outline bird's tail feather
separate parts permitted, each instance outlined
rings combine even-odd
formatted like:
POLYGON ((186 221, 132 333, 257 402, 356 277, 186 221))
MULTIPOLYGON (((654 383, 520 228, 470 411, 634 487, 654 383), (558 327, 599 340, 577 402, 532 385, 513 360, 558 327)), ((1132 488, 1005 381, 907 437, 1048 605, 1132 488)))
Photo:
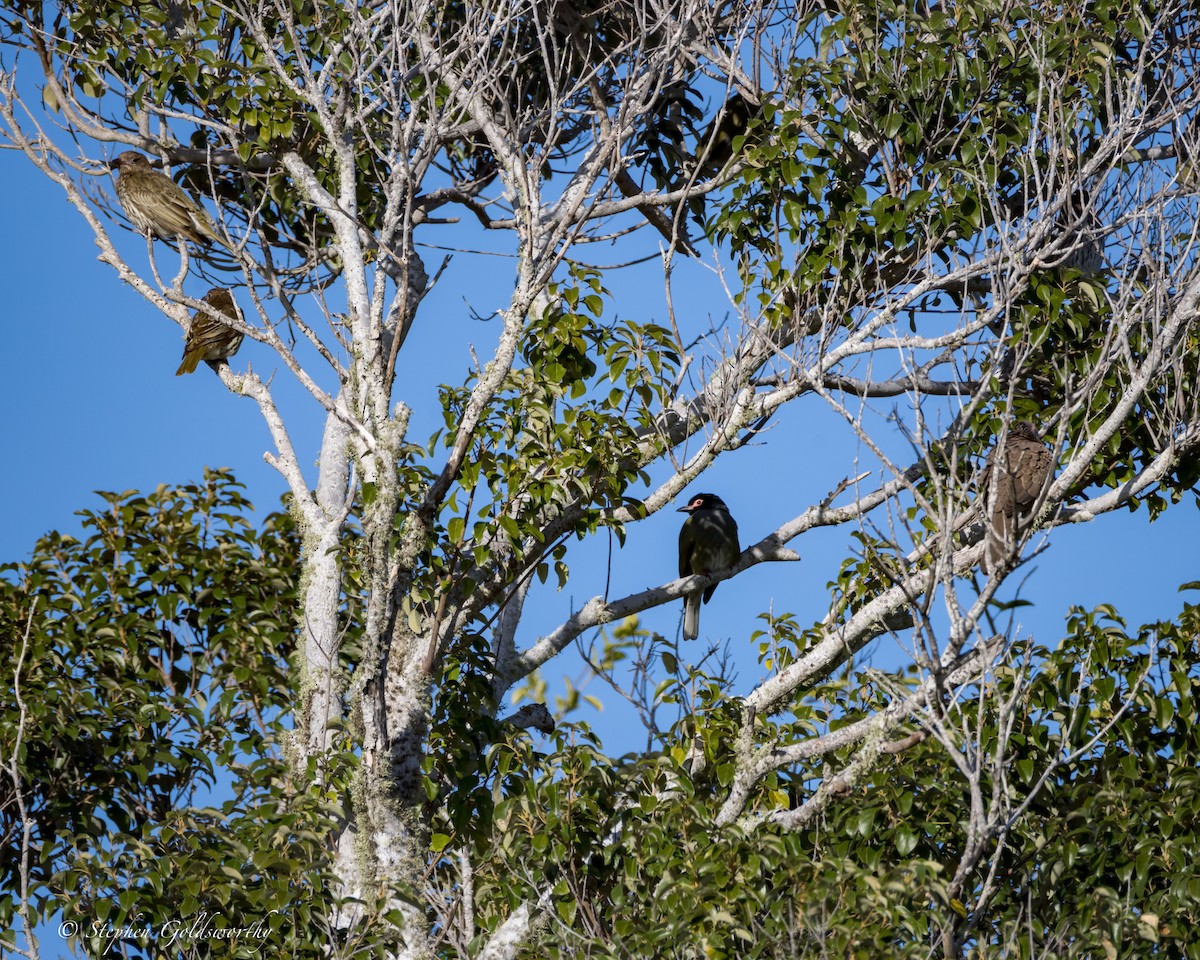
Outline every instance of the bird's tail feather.
POLYGON ((193 373, 197 368, 203 350, 199 349, 195 349, 186 353, 180 366, 177 370, 175 376, 193 373))
POLYGON ((987 532, 985 553, 981 561, 981 570, 986 576, 1000 570, 1013 551, 1016 532, 1012 518, 997 511, 987 532))
POLYGON ((701 597, 700 591, 686 596, 685 601, 685 610, 683 636, 686 641, 698 638, 701 597))

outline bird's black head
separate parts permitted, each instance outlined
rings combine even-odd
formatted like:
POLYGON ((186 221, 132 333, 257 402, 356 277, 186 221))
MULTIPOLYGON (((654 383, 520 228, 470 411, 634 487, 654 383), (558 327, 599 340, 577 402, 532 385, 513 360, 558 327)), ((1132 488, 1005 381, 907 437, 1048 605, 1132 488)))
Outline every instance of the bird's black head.
POLYGON ((677 512, 693 513, 698 510, 703 509, 722 509, 728 511, 728 508, 722 499, 717 495, 709 493, 700 493, 693 496, 688 504, 678 509, 677 512))

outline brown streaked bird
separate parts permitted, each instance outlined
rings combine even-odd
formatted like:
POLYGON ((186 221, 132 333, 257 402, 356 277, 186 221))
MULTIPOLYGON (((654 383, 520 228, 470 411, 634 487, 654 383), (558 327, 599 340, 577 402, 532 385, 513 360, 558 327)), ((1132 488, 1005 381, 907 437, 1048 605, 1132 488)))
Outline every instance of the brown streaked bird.
POLYGON ((1176 181, 1181 192, 1194 193, 1200 190, 1200 115, 1195 115, 1180 135, 1175 138, 1176 164, 1176 181))
MULTIPOLYGON (((200 310, 194 314, 188 330, 182 362, 176 372, 177 376, 193 372, 201 359, 210 362, 227 359, 236 353, 243 341, 243 333, 200 310)), ((217 312, 236 320, 241 319, 241 315, 229 290, 222 288, 212 288, 202 299, 217 312)))
POLYGON ((166 175, 153 169, 147 157, 134 151, 125 151, 111 161, 110 168, 119 173, 115 189, 125 213, 139 231, 164 239, 170 239, 181 236, 204 247, 214 241, 227 246, 217 233, 211 218, 185 191, 166 175))
POLYGON ((1028 421, 1019 421, 1010 425, 1005 440, 997 443, 980 478, 980 489, 990 508, 991 522, 986 535, 986 548, 981 563, 983 574, 989 574, 1000 568, 1009 558, 1028 529, 1031 519, 1030 510, 1048 484, 1054 470, 1054 455, 1040 439, 1034 424, 1028 421))
POLYGON ((1085 279, 1095 277, 1107 269, 1104 248, 1105 228, 1095 207, 1089 208, 1088 199, 1082 190, 1076 190, 1058 216, 1062 227, 1056 233, 1056 237, 1063 234, 1070 245, 1061 262, 1062 267, 1078 270, 1085 279))

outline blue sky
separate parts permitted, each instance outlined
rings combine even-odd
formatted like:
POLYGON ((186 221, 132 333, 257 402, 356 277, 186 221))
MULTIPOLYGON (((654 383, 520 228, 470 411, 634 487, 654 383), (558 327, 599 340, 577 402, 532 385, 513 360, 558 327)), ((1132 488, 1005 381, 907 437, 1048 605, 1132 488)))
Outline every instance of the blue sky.
MULTIPOLYGON (((4 433, 7 469, 0 473, 0 561, 26 559, 37 536, 51 529, 77 531, 76 511, 101 505, 91 491, 139 489, 199 480, 205 466, 231 466, 261 513, 275 508, 285 484, 262 459, 271 444, 253 403, 230 395, 204 365, 193 376, 175 377, 182 334, 98 261, 89 231, 58 190, 17 153, 0 151, 9 223, 0 270, 7 297, 7 348, 0 355, 6 417, 4 433)), ((1034 605, 1018 611, 1020 630, 1054 646, 1069 606, 1112 602, 1133 624, 1174 614, 1183 600, 1175 589, 1182 580, 1199 579, 1194 558, 1200 524, 1194 504, 1184 502, 1151 526, 1144 512, 1107 514, 1089 525, 1055 530, 1021 590, 1034 605)), ((756 442, 722 459, 691 489, 721 493, 739 522, 743 545, 752 543, 826 494, 866 456, 849 431, 815 396, 796 403, 756 442)), ((459 254, 424 308, 399 368, 397 396, 414 406, 413 441, 423 442, 442 420, 434 404, 438 382, 460 383, 470 364, 469 344, 486 358, 497 337, 498 323, 476 320, 506 303, 511 261, 459 254)), ((739 666, 735 692, 747 693, 763 673, 749 639, 764 611, 794 612, 802 623, 820 619, 829 603, 827 586, 846 554, 851 528, 813 531, 791 545, 803 555, 802 562, 759 566, 721 585, 702 615, 702 642, 679 650, 685 659, 703 649, 704 642, 729 638, 739 666)), ((665 582, 675 576, 677 531, 683 516, 665 510, 630 529, 627 544, 613 553, 610 596, 617 597, 665 582)), ((521 642, 526 645, 605 588, 610 543, 601 537, 571 550, 572 578, 566 589, 538 588, 529 602, 521 642)), ((266 349, 248 340, 233 365, 251 364, 265 379, 271 372, 308 475, 313 478, 323 416, 266 349)), ((612 310, 619 318, 665 320, 661 273, 653 261, 605 279, 616 295, 612 310)), ((710 270, 682 261, 675 269, 675 297, 681 318, 721 317, 720 287, 710 270)), ((631 710, 597 681, 585 689, 605 702, 604 713, 582 710, 615 755, 645 742, 631 710)), ((550 698, 564 691, 563 677, 579 680, 582 666, 569 654, 545 669, 550 698)), ((646 612, 642 625, 673 637, 678 629, 680 604, 646 612)), ((890 668, 903 660, 893 641, 884 637, 860 657, 890 668)), ((117 230, 121 247, 137 263, 144 257, 142 240, 117 230)), ((455 243, 450 227, 424 235, 430 243, 455 243)), ((42 945, 46 957, 63 945, 47 934, 42 945)), ((425 250, 427 266, 436 267, 442 252, 425 250)), ((160 244, 159 262, 172 264, 174 255, 160 244)), ((657 245, 655 236, 643 234, 647 253, 657 245)), ((893 435, 889 449, 902 451, 902 440, 893 435)), ((1003 593, 1011 597, 1019 577, 1013 577, 1003 593)))
MULTIPOLYGON (((0 378, 8 413, 3 434, 8 468, 0 473, 0 562, 26 559, 37 537, 51 529, 78 531, 77 510, 102 506, 93 490, 144 490, 199 480, 206 466, 231 466, 261 514, 276 508, 286 484, 262 458, 272 445, 253 402, 231 395, 203 364, 193 376, 175 377, 183 340, 180 331, 100 263, 90 231, 57 188, 15 151, 0 151, 8 217, 0 279, 9 291, 5 350, 0 351, 0 378)), ((1034 605, 1016 610, 1017 630, 1053 647, 1069 607, 1112 603, 1132 624, 1173 615, 1180 605, 1179 582, 1200 578, 1195 561, 1200 515, 1186 500, 1149 525, 1146 513, 1109 513, 1091 524, 1055 530, 1048 550, 1005 584, 1005 598, 1017 591, 1034 605)), ((739 522, 744 547, 819 500, 841 480, 875 462, 819 397, 807 397, 789 407, 757 441, 720 459, 691 489, 721 493, 739 522)), ((414 407, 412 441, 422 444, 441 423, 436 385, 461 383, 471 363, 470 345, 486 361, 499 331, 497 322, 474 319, 506 304, 512 261, 459 253, 421 313, 398 369, 396 398, 414 407)), ((734 692, 745 694, 764 675, 749 636, 762 627, 762 612, 794 612, 801 624, 821 619, 829 605, 828 585, 851 547, 852 525, 813 531, 791 544, 804 557, 800 563, 761 565, 721 584, 702 614, 702 640, 678 649, 684 659, 727 637, 740 668, 734 692)), ((610 584, 609 596, 618 597, 674 579, 680 514, 666 510, 632 527, 623 549, 603 535, 571 549, 571 582, 559 593, 552 584, 534 589, 519 640, 526 646, 610 584)), ((273 381, 307 475, 313 480, 324 415, 267 349, 248 340, 232 364, 239 370, 247 364, 273 381)), ((663 322, 666 314, 660 268, 652 261, 604 278, 616 295, 610 309, 616 317, 663 322)), ((690 261, 676 260, 673 292, 681 319, 697 328, 726 311, 720 283, 710 269, 690 261)), ((594 723, 612 755, 644 745, 635 715, 606 686, 593 680, 585 691, 605 701, 602 714, 586 708, 577 715, 594 723)), ((582 674, 579 660, 568 652, 544 670, 551 699, 582 674)), ((881 638, 857 659, 891 669, 904 661, 892 639, 881 638)), ((643 614, 644 627, 677 637, 679 602, 643 614)), ((144 242, 112 223, 111 232, 135 265, 144 261, 144 242)), ((458 246, 457 228, 423 230, 427 243, 458 246)), ((43 957, 66 957, 65 945, 48 930, 42 938, 43 957)), ((625 261, 627 250, 589 249, 597 263, 625 261)), ((643 229, 638 242, 646 254, 657 248, 658 236, 643 229)), ((421 250, 431 273, 444 255, 439 249, 421 250)), ((904 462, 902 438, 893 434, 884 444, 904 462)), ((98 160, 113 155, 111 147, 93 143, 89 155, 98 160)), ((173 265, 175 254, 159 243, 159 264, 173 265)), ((196 279, 189 291, 201 295, 210 284, 196 279)))
MULTIPOLYGON (((58 190, 14 151, 0 154, 9 191, 10 229, 0 267, 9 296, 8 349, 0 357, 8 409, 6 433, 9 469, 1 473, 0 557, 21 560, 47 529, 77 530, 76 510, 99 505, 91 491, 139 489, 200 479, 204 466, 231 466, 261 512, 274 508, 285 485, 261 457, 270 442, 253 403, 230 395, 203 365, 193 376, 175 377, 182 334, 100 263, 88 230, 58 190)), ((1184 502, 1151 526, 1143 513, 1106 515, 1088 526, 1057 530, 1022 592, 1037 605, 1021 612, 1021 621, 1053 643, 1069 605, 1114 602, 1134 623, 1171 614, 1179 605, 1178 582, 1195 578, 1194 543, 1200 528, 1194 506, 1184 502)), ((744 546, 798 513, 854 470, 852 458, 861 454, 848 430, 814 397, 793 406, 759 441, 721 459, 692 490, 713 490, 725 497, 740 525, 744 546)), ((471 318, 471 311, 485 316, 504 304, 512 266, 506 258, 458 255, 421 313, 400 368, 397 396, 415 407, 413 439, 422 442, 441 421, 434 403, 437 382, 460 382, 470 362, 469 344, 484 358, 495 342, 499 324, 471 318)), ((745 644, 762 611, 794 611, 802 621, 820 619, 850 530, 816 531, 791 544, 804 556, 803 562, 758 567, 721 586, 702 616, 704 635, 745 644)), ((627 545, 614 556, 611 597, 663 583, 674 575, 679 514, 665 511, 631 528, 627 545)), ((601 540, 572 550, 572 581, 562 593, 543 587, 529 606, 525 643, 604 589, 609 544, 601 540)), ((247 341, 234 365, 249 363, 264 377, 278 369, 275 384, 310 478, 323 422, 319 411, 265 347, 247 341)), ((616 295, 612 309, 618 317, 665 320, 660 268, 653 261, 605 279, 616 295)), ((709 314, 721 303, 712 271, 687 261, 675 265, 675 298, 681 316, 709 314)), ((678 603, 645 614, 644 625, 673 636, 678 623, 678 603)), ((119 243, 135 263, 143 257, 141 240, 118 230, 119 243)), ((746 690, 761 673, 752 655, 744 658, 740 687, 746 690)), ((427 236, 430 243, 454 243, 453 227, 427 236)), ((159 244, 159 261, 171 264, 175 255, 159 244)), ((425 250, 427 265, 435 267, 443 253, 425 250)), ((890 641, 877 642, 881 657, 891 660, 890 641)), ((648 233, 643 241, 648 253, 656 243, 648 233)), ((574 662, 561 672, 578 677, 574 662)), ((554 669, 546 671, 555 693, 554 669)))

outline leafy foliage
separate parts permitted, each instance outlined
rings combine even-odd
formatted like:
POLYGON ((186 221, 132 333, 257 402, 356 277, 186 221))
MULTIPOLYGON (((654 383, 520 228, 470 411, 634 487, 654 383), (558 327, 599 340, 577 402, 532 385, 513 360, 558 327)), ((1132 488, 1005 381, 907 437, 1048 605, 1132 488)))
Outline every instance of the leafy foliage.
MULTIPOLYGON (((106 496, 107 510, 83 512, 84 540, 53 534, 41 539, 29 563, 5 565, 1 608, 6 634, 25 639, 10 647, 2 754, 19 758, 20 796, 33 823, 33 922, 57 912, 86 932, 93 922, 151 932, 204 909, 226 924, 265 916, 268 943, 307 953, 327 938, 326 838, 342 808, 331 785, 346 781, 349 769, 325 770, 326 788, 297 788, 280 755, 293 627, 295 534, 288 514, 273 514, 255 532, 243 516, 249 507, 229 474, 213 470, 203 485, 106 496), (230 794, 218 807, 196 805, 210 792, 230 794)), ((459 747, 435 740, 433 871, 452 899, 460 881, 458 850, 472 860, 480 937, 549 883, 553 920, 522 956, 569 956, 585 941, 593 956, 678 955, 781 957, 808 951, 840 956, 924 956, 965 897, 950 898, 947 883, 964 836, 965 783, 942 745, 930 739, 900 753, 805 831, 780 830, 755 820, 802 803, 841 758, 832 754, 764 778, 739 825, 720 829, 713 821, 734 770, 734 750, 744 718, 718 678, 692 672, 664 691, 664 703, 692 703, 653 753, 611 759, 585 723, 561 725, 542 751, 527 735, 479 724, 487 674, 465 661, 443 680, 454 692, 436 725, 443 737, 477 731, 459 747)), ((1006 737, 1011 746, 1001 783, 1013 815, 1002 836, 990 837, 998 883, 970 916, 972 950, 993 946, 1016 956, 1141 956, 1152 942, 1169 955, 1192 956, 1200 856, 1195 781, 1200 762, 1200 607, 1188 603, 1177 618, 1128 632, 1113 610, 1074 611, 1060 648, 1016 647, 987 696, 944 706, 988 748, 1006 737), (1013 694, 1022 698, 1016 728, 1001 731, 994 706, 1013 694)), ((868 716, 886 699, 868 675, 814 687, 786 721, 756 721, 753 740, 761 745, 801 742, 868 716)), ((11 929, 23 853, 16 795, 6 780, 3 910, 11 929)), ((154 953, 157 941, 150 933, 124 942, 128 951, 154 953)), ((778 641, 768 653, 784 666, 792 657, 778 641)), ((263 946, 245 938, 233 955, 250 955, 263 946)))
MULTIPOLYGON (((1 925, 12 931, 23 874, 31 890, 30 924, 60 916, 71 939, 89 952, 101 952, 115 931, 130 927, 138 935, 123 940, 126 950, 149 957, 167 946, 172 922, 210 915, 218 929, 262 922, 271 943, 315 944, 326 921, 327 835, 342 806, 334 784, 346 782, 348 757, 327 771, 327 787, 297 786, 284 758, 291 704, 288 680, 295 641, 297 537, 288 513, 269 514, 256 531, 245 514, 251 509, 229 472, 213 470, 200 485, 103 495, 105 509, 81 511, 83 539, 52 532, 37 542, 30 561, 0 567, 0 624, 10 643, 6 645, 0 756, 15 759, 16 782, 4 772, 1 925)), ((244 938, 233 956, 259 955, 262 941, 244 938)))
MULTIPOLYGON (((961 891, 949 884, 968 832, 969 785, 942 742, 930 737, 898 753, 803 831, 779 830, 760 818, 802 804, 850 755, 830 754, 765 779, 738 825, 721 828, 713 821, 733 772, 741 719, 715 677, 710 690, 650 754, 610 759, 586 724, 560 725, 544 754, 524 735, 505 738, 482 755, 492 793, 487 821, 445 826, 436 849, 471 856, 479 922, 485 934, 549 883, 552 921, 521 956, 575 956, 584 943, 591 956, 927 956, 954 923, 967 921, 967 955, 1142 957, 1154 942, 1168 956, 1194 956, 1197 825, 1194 790, 1200 747, 1195 734, 1200 673, 1200 608, 1188 603, 1177 618, 1129 633, 1111 609, 1074 610, 1058 649, 1017 645, 981 700, 949 700, 939 709, 944 722, 962 732, 954 750, 1008 751, 1000 780, 984 784, 1003 795, 1011 817, 989 843, 988 863, 961 891), (1020 697, 1019 722, 1011 731, 1000 703, 1020 697), (969 915, 963 901, 981 897, 969 915)), ((761 746, 796 744, 868 717, 887 700, 868 674, 816 688, 795 707, 795 721, 757 722, 753 740, 761 746)), ((436 861, 446 891, 458 889, 459 860, 436 861)), ((679 694, 705 677, 680 678, 679 694)))
MULTIPOLYGON (((323 457, 345 468, 349 518, 308 490, 285 430, 267 413, 300 522, 275 514, 255 533, 233 480, 215 472, 199 487, 107 496, 109 511, 85 515, 86 542, 51 535, 0 583, 0 621, 11 636, 0 747, 15 773, 1 802, 0 920, 15 922, 28 873, 34 926, 73 893, 77 917, 120 926, 139 914, 267 917, 279 952, 494 956, 514 922, 524 956, 1198 956, 1187 935, 1196 926, 1197 610, 1129 633, 1114 610, 1073 611, 1061 647, 979 636, 996 602, 959 602, 954 557, 981 460, 1014 415, 1036 422, 1073 478, 1039 519, 1098 486, 1157 517, 1197 480, 1195 194, 1167 188, 1168 128, 1195 110, 1196 11, 1115 0, 1068 4, 875 0, 805 6, 745 37, 732 28, 739 5, 644 3, 273 5, 81 2, 43 8, 14 0, 3 23, 46 71, 48 109, 69 111, 68 126, 159 151, 252 242, 234 253, 260 310, 260 333, 288 361, 271 300, 328 362, 338 394, 304 383, 333 416, 323 457), (641 520, 802 396, 828 402, 890 474, 877 498, 839 499, 869 474, 843 481, 794 525, 855 524, 823 614, 772 613, 755 636, 768 679, 739 701, 724 665, 695 664, 631 618, 589 663, 634 671, 648 747, 614 759, 585 722, 562 723, 545 743, 502 718, 502 694, 541 695, 534 654, 516 651, 516 625, 529 583, 569 584, 574 542, 641 520), (429 285, 414 236, 450 204, 513 236, 517 279, 494 356, 438 393, 443 428, 425 444, 410 442, 407 399, 396 404, 395 360, 429 285), (605 273, 576 257, 620 215, 646 214, 637 181, 671 192, 650 213, 696 216, 735 268, 738 333, 624 319, 605 273), (853 657, 884 630, 932 631, 938 589, 955 623, 948 642, 894 677, 854 670, 853 657), (898 467, 867 429, 871 399, 904 395, 911 409, 891 416, 914 448, 914 466, 898 467), (329 709, 317 708, 298 623, 325 629, 329 709), (769 40, 778 87, 751 106, 740 55, 769 40), (310 624, 298 583, 322 567, 336 613, 310 624), (1006 653, 1000 669, 950 680, 974 640, 1006 653), (323 341, 291 295, 311 289, 333 332, 323 341), (736 170, 738 178, 718 206, 687 185, 736 170), (711 94, 737 122, 718 145, 720 111, 703 134, 701 103, 711 94), (323 292, 346 268, 348 314, 330 317, 323 292), (544 186, 565 171, 569 185, 552 201, 544 186), (891 527, 867 515, 886 503, 891 527)), ((224 379, 274 411, 263 381, 226 371, 224 379)), ((781 557, 782 531, 748 558, 781 557)), ((130 936, 130 952, 154 953, 150 936, 130 936)), ((583 700, 569 687, 562 714, 583 700)))
MULTIPOLYGON (((154 107, 193 126, 186 143, 163 145, 182 162, 177 179, 194 192, 214 197, 227 217, 255 233, 286 264, 293 283, 327 284, 341 270, 332 222, 300 197, 281 161, 292 152, 312 169, 319 187, 339 195, 339 158, 324 137, 348 122, 361 125, 360 137, 384 143, 398 123, 417 128, 421 158, 408 158, 421 168, 434 162, 451 188, 446 195, 421 198, 425 210, 475 194, 496 179, 499 169, 492 148, 452 99, 449 85, 427 70, 429 54, 403 33, 400 16, 381 27, 374 41, 391 49, 390 56, 373 60, 354 42, 359 28, 350 12, 329 4, 294 0, 257 9, 254 19, 221 4, 86 2, 57 4, 43 34, 18 17, 6 23, 12 39, 69 65, 61 83, 99 114, 106 95, 124 98, 130 130, 138 113, 154 107), (314 112, 304 94, 314 88, 325 93, 325 109, 314 112), (306 64, 298 77, 288 76, 284 65, 306 64)), ((624 76, 644 69, 647 53, 667 42, 624 3, 588 2, 529 9, 493 10, 451 0, 428 5, 417 16, 447 59, 438 68, 471 76, 481 60, 504 65, 492 88, 496 108, 507 111, 523 139, 512 148, 549 179, 554 164, 585 150, 594 135, 585 110, 596 95, 618 99, 624 76), (581 119, 563 123, 563 109, 579 112, 581 119), (478 44, 457 44, 463 35, 478 37, 478 44)), ((636 151, 648 178, 661 181, 690 154, 683 140, 696 136, 697 96, 680 62, 636 133, 636 151)), ((388 165, 370 150, 357 152, 356 218, 389 257, 402 247, 386 189, 388 165)), ((32 22, 41 23, 34 4, 13 3, 32 22)))

